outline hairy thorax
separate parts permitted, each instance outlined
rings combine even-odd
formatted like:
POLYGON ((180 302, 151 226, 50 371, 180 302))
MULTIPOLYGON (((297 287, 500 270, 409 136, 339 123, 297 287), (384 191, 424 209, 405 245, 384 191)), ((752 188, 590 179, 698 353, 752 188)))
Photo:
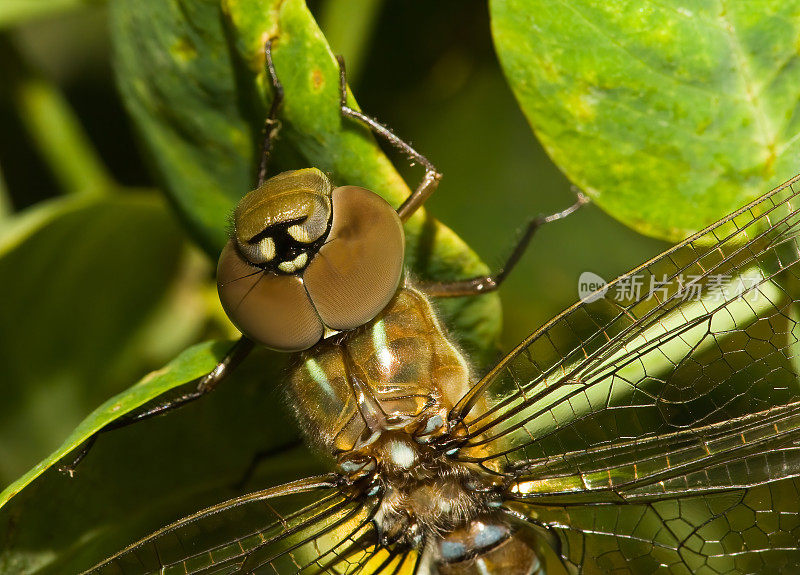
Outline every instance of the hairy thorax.
POLYGON ((382 543, 388 544, 398 541, 418 548, 423 537, 440 536, 478 517, 491 514, 500 501, 495 496, 494 486, 489 478, 461 464, 453 462, 434 450, 398 434, 389 433, 373 446, 374 457, 378 464, 382 494, 380 510, 376 516, 376 522, 380 528, 382 543))
POLYGON ((430 572, 531 574, 539 564, 529 542, 522 539, 501 517, 498 509, 500 498, 495 476, 476 466, 451 460, 442 446, 455 432, 447 428, 448 414, 470 387, 470 372, 462 355, 444 334, 426 298, 412 288, 401 289, 382 313, 368 324, 339 336, 334 336, 298 356, 291 370, 289 399, 309 441, 321 451, 334 457, 342 475, 353 481, 371 481, 370 494, 380 501, 373 519, 381 545, 415 549, 421 552, 430 572))
POLYGON ((362 327, 325 340, 310 350, 299 354, 290 374, 290 402, 310 442, 323 452, 334 456, 359 450, 373 443, 383 433, 393 431, 405 433, 421 443, 443 432, 449 410, 470 387, 469 369, 462 355, 443 333, 427 299, 414 289, 403 288, 377 318, 362 327))

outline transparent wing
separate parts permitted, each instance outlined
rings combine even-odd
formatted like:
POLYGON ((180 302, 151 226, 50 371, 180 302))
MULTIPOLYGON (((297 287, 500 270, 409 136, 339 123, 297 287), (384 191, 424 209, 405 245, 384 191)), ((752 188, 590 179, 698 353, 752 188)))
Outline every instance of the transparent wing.
POLYGON ((798 572, 800 561, 797 526, 799 484, 795 478, 742 489, 628 504, 592 505, 585 504, 541 506, 515 502, 508 503, 507 511, 517 517, 527 517, 538 526, 545 526, 557 543, 553 546, 570 571, 587 575, 612 573, 644 575, 657 573, 684 574, 762 574, 769 575, 798 572))
POLYGON ((363 571, 368 564, 385 570, 394 564, 388 562, 384 565, 369 562, 390 552, 375 547, 376 538, 371 520, 379 501, 358 495, 348 496, 339 489, 335 474, 309 478, 256 492, 222 503, 185 518, 156 532, 105 561, 86 573, 96 575, 136 575, 174 573, 189 575, 256 573, 356 573, 381 571, 363 571))
POLYGON ((800 404, 796 403, 696 430, 684 430, 664 437, 622 443, 564 457, 564 464, 539 467, 532 461, 507 488, 504 505, 509 514, 548 528, 556 537, 556 549, 577 573, 627 572, 641 574, 661 572, 678 573, 770 573, 800 567, 800 404), (577 467, 585 470, 579 473, 569 472, 577 467))
POLYGON ((544 503, 555 503, 589 501, 593 503, 617 503, 625 501, 661 499, 683 495, 690 491, 696 494, 749 487, 800 475, 800 402, 700 428, 683 430, 662 436, 615 443, 578 453, 566 453, 561 458, 524 461, 507 471, 514 477, 506 484, 509 497, 544 503))
POLYGON ((799 255, 797 235, 800 216, 791 204, 798 200, 790 182, 648 263, 609 284, 604 294, 595 294, 563 313, 521 344, 468 392, 454 409, 451 417, 465 428, 459 459, 479 462, 489 471, 505 470, 519 460, 553 459, 563 465, 563 455, 627 440, 641 440, 730 420, 800 400, 796 371, 798 330, 795 306, 799 255))
POLYGON ((563 556, 586 572, 684 572, 688 573, 765 572, 768 566, 800 565, 800 489, 796 478, 800 469, 800 387, 798 383, 798 229, 800 222, 794 179, 590 296, 529 337, 465 395, 450 415, 464 435, 457 457, 505 477, 509 509, 558 533, 563 556))

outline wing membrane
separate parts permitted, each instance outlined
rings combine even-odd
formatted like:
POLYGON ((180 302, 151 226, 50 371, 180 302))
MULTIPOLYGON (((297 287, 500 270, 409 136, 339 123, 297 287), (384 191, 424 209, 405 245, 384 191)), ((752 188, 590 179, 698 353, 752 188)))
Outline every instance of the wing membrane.
POLYGON ((510 482, 505 499, 508 512, 513 516, 530 518, 557 536, 557 550, 574 572, 589 573, 625 572, 643 574, 662 572, 677 573, 770 573, 800 566, 800 406, 796 403, 698 430, 688 430, 662 437, 599 448, 591 452, 565 455, 563 466, 554 461, 528 462, 516 481, 510 482), (568 474, 575 466, 585 470, 578 475, 568 474))
POLYGON ((768 573, 800 568, 800 414, 798 298, 800 214, 796 178, 583 300, 528 338, 465 395, 450 416, 465 432, 457 457, 506 478, 506 513, 554 533, 557 550, 571 571, 583 573, 768 573))
POLYGON ((800 476, 800 402, 699 429, 684 430, 665 436, 619 443, 581 452, 564 454, 562 458, 520 462, 512 472, 515 477, 508 485, 509 498, 549 503, 591 501, 617 502, 675 497, 690 492, 697 493, 750 487, 781 479, 800 476))
POLYGON ((350 573, 359 570, 358 561, 350 561, 351 556, 361 553, 376 540, 370 520, 380 500, 346 496, 338 487, 335 474, 301 480, 249 494, 217 505, 183 519, 158 531, 114 556, 86 573, 96 575, 136 575, 171 573, 190 575, 254 573, 350 573))
POLYGON ((545 525, 558 541, 557 550, 572 572, 589 574, 628 573, 643 575, 655 573, 730 574, 750 573, 761 574, 795 572, 800 564, 798 545, 798 516, 800 512, 800 482, 794 477, 747 488, 685 496, 623 504, 592 505, 584 504, 546 506, 509 501, 507 511, 517 517, 526 516, 540 526, 545 525))
POLYGON ((795 210, 796 196, 791 181, 747 207, 609 285, 603 297, 579 303, 523 342, 463 398, 453 413, 468 429, 459 458, 479 463, 492 472, 502 472, 519 461, 557 459, 565 466, 569 461, 563 455, 635 439, 639 441, 708 426, 800 401, 795 365, 798 330, 794 306, 800 256, 797 239, 800 214, 795 210), (647 287, 637 298, 625 299, 632 282, 647 287), (486 395, 495 399, 487 408, 472 409, 486 395))

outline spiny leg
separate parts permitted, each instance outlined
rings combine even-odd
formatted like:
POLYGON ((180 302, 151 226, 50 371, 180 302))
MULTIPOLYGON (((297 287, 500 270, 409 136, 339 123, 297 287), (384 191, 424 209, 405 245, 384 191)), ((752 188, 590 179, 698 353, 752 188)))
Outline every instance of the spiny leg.
POLYGON ((345 62, 341 56, 337 56, 340 74, 340 107, 342 115, 359 121, 366 125, 374 132, 383 138, 393 146, 408 156, 411 161, 421 164, 426 169, 422 180, 411 194, 400 206, 397 211, 401 221, 406 221, 430 196, 437 188, 442 175, 430 161, 411 146, 375 119, 346 105, 347 94, 345 62))
MULTIPOLYGON (((495 274, 448 282, 436 282, 424 283, 417 285, 432 297, 449 297, 475 295, 496 290, 516 265, 528 246, 537 229, 545 224, 568 216, 590 200, 577 189, 573 188, 578 200, 567 209, 549 216, 535 218, 529 222, 507 261, 495 274)), ((396 148, 405 153, 412 161, 421 164, 425 169, 425 175, 415 190, 401 205, 397 210, 402 221, 406 221, 430 196, 437 188, 442 175, 429 160, 385 126, 381 124, 375 119, 346 105, 347 94, 345 62, 341 56, 337 56, 340 73, 340 107, 342 115, 362 122, 396 148)))
POLYGON ((263 136, 257 182, 257 187, 259 187, 266 181, 271 153, 272 147, 272 141, 276 138, 281 126, 280 122, 277 118, 277 112, 283 100, 284 94, 283 86, 278 78, 276 73, 272 56, 272 38, 266 42, 264 49, 266 66, 273 90, 273 97, 268 116, 265 121, 263 129, 263 136))
POLYGON ((533 219, 529 222, 508 258, 495 274, 459 280, 443 282, 423 282, 416 284, 423 292, 433 297, 451 297, 476 295, 490 292, 496 290, 509 275, 521 258, 531 241, 536 231, 545 224, 565 218, 573 213, 589 201, 588 197, 581 193, 577 188, 572 188, 577 197, 576 202, 567 209, 548 216, 540 216, 533 219))
POLYGON ((155 398, 149 402, 115 420, 110 422, 95 432, 78 447, 72 461, 63 465, 58 469, 73 477, 76 468, 87 455, 101 434, 128 426, 153 417, 164 414, 194 401, 213 391, 247 356, 254 347, 253 342, 245 337, 241 337, 218 363, 213 370, 201 377, 189 382, 180 387, 194 385, 194 389, 166 399, 155 398))

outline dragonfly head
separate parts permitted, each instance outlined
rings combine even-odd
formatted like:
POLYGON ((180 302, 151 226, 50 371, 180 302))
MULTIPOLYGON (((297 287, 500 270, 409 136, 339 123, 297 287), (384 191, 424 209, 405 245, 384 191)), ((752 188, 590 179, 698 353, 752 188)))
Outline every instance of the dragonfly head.
POLYGON ((310 348, 328 334, 353 329, 370 321, 386 306, 397 290, 402 273, 404 250, 404 236, 401 222, 395 210, 383 198, 368 190, 354 186, 334 187, 328 177, 318 169, 312 168, 280 173, 242 198, 234 213, 231 239, 222 251, 217 270, 218 290, 223 307, 231 320, 248 338, 267 347, 283 351, 298 351, 310 348))

